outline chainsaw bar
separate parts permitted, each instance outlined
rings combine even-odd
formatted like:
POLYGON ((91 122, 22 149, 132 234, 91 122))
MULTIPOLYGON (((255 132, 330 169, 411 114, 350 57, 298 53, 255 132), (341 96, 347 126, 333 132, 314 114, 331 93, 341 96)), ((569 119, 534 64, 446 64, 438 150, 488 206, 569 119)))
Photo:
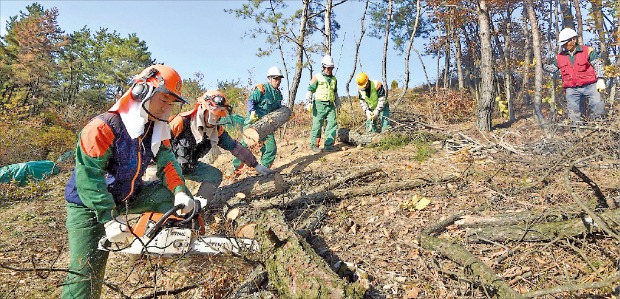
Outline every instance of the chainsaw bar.
POLYGON ((192 233, 191 229, 176 228, 163 228, 152 240, 147 237, 136 238, 128 245, 109 242, 105 237, 99 242, 99 249, 101 250, 138 255, 143 253, 153 255, 167 256, 211 254, 238 254, 242 252, 259 252, 259 245, 255 240, 246 238, 238 238, 218 236, 198 236, 192 233))

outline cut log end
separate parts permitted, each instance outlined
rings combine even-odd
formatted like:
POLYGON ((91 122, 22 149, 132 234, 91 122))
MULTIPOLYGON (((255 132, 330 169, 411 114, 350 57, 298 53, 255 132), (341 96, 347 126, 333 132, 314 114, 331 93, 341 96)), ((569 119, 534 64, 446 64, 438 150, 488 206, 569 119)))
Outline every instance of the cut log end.
POLYGON ((254 128, 250 127, 243 130, 243 140, 246 144, 249 147, 259 142, 259 138, 260 140, 260 136, 259 132, 254 128))
POLYGON ((249 238, 254 239, 255 237, 255 233, 256 223, 252 222, 242 226, 242 227, 238 229, 235 235, 240 238, 249 238))

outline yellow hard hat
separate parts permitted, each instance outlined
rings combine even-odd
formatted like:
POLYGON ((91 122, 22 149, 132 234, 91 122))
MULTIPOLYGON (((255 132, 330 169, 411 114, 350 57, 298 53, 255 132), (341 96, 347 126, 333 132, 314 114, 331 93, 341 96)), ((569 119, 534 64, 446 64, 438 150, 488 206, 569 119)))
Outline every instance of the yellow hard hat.
POLYGON ((367 74, 363 72, 360 72, 356 77, 356 82, 358 86, 359 89, 364 89, 369 79, 367 74))

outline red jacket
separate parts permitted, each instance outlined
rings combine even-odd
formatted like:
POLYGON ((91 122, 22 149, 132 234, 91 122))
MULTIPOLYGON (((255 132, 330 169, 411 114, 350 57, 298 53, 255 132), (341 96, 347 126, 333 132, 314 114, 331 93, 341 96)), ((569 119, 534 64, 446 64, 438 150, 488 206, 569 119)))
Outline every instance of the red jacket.
POLYGON ((574 56, 574 63, 571 63, 571 60, 566 50, 557 55, 556 59, 558 68, 560 69, 564 88, 580 87, 594 83, 597 81, 595 70, 588 60, 590 52, 594 49, 587 46, 580 46, 582 51, 577 51, 574 56))

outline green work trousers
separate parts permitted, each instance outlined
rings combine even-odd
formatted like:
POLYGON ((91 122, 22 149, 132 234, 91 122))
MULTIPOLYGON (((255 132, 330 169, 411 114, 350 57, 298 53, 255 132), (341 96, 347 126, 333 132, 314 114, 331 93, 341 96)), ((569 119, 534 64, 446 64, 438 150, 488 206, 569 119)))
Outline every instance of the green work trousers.
POLYGON ((366 121, 366 131, 375 133, 378 132, 383 132, 390 128, 389 118, 390 116, 389 106, 387 103, 380 112, 376 120, 372 120, 372 119, 366 121), (379 124, 381 125, 380 130, 379 129, 379 124))
POLYGON ((315 101, 313 103, 312 113, 313 117, 312 122, 312 127, 310 135, 310 145, 318 147, 317 140, 321 138, 321 134, 324 122, 326 121, 325 130, 325 139, 324 146, 334 146, 337 129, 337 121, 336 108, 334 102, 324 101, 315 101))
POLYGON ((208 164, 202 162, 198 162, 192 170, 188 172, 184 172, 183 175, 186 180, 188 179, 197 182, 208 182, 212 183, 218 187, 222 181, 223 177, 222 172, 218 169, 208 164))
MULTIPOLYGON (((261 154, 260 164, 266 167, 271 167, 276 157, 277 151, 277 147, 275 139, 274 134, 270 134, 265 137, 266 138, 260 142, 264 142, 264 143, 260 150, 261 154)), ((233 165, 235 170, 238 169, 242 162, 236 156, 233 160, 233 165)), ((246 147, 247 147, 246 143, 242 140, 241 144, 246 147)))
MULTIPOLYGON (((100 298, 108 256, 108 252, 97 249, 99 240, 105 235, 104 224, 98 222, 93 210, 84 206, 72 203, 66 203, 67 213, 66 225, 68 233, 70 256, 69 273, 65 281, 62 293, 62 299, 74 298, 87 299, 95 299, 100 298)), ((141 191, 136 195, 136 199, 125 210, 125 206, 118 206, 119 214, 131 213, 136 214, 151 211, 165 212, 173 207, 174 195, 158 181, 143 187, 141 191)))

